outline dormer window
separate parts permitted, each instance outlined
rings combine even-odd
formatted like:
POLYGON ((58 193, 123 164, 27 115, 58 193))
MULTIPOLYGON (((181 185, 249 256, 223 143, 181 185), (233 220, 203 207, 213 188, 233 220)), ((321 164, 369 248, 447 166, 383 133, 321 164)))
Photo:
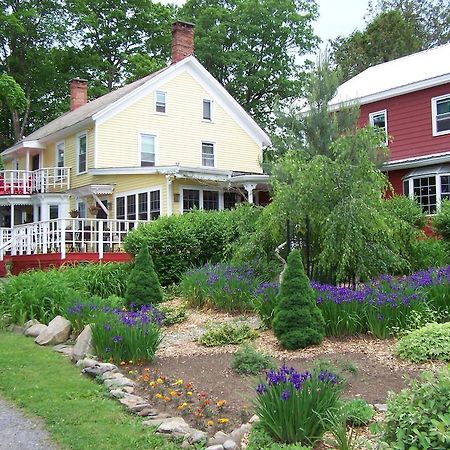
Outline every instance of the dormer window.
POLYGON ((156 91, 155 98, 155 112, 162 114, 166 114, 167 110, 167 93, 162 91, 156 91))
POLYGON ((433 136, 437 136, 450 133, 450 95, 446 95, 438 97, 432 99, 432 116, 433 136))
POLYGON ((208 121, 212 121, 212 100, 208 99, 203 99, 203 120, 208 121))
POLYGON ((383 111, 379 111, 372 113, 369 114, 369 121, 371 125, 371 126, 380 128, 384 130, 385 131, 386 139, 386 144, 388 143, 387 124, 387 111, 385 110, 381 110, 383 111))

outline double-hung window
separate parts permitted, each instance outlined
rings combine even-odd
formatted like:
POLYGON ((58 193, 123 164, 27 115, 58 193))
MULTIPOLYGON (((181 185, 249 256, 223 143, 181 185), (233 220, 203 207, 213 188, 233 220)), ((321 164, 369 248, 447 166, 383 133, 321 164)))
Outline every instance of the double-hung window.
POLYGON ((432 115, 433 135, 437 136, 450 133, 450 94, 445 96, 437 97, 432 99, 432 115))
POLYGON ((155 166, 155 154, 156 140, 156 136, 149 134, 140 134, 140 154, 141 166, 155 166))
POLYGON ((162 91, 156 91, 155 96, 155 112, 158 113, 162 114, 166 114, 167 110, 167 93, 162 91))
POLYGON ((57 163, 57 167, 61 168, 64 167, 64 161, 65 145, 64 140, 63 142, 59 142, 56 146, 57 161, 55 162, 57 163))
POLYGON ((183 212, 187 212, 194 209, 213 210, 217 210, 221 209, 220 202, 221 195, 219 191, 211 190, 207 188, 191 189, 182 188, 183 212))
POLYGON ((83 173, 87 171, 87 137, 86 133, 84 133, 77 136, 77 172, 78 174, 83 173))
POLYGON ((208 99, 203 99, 203 120, 208 121, 212 121, 212 109, 213 105, 212 100, 208 99))
POLYGON ((199 190, 191 189, 183 189, 183 211, 189 211, 193 209, 199 209, 200 207, 200 192, 199 190))
POLYGON ((147 191, 117 196, 116 199, 116 219, 121 220, 139 220, 146 221, 155 219, 159 217, 161 213, 160 196, 160 189, 157 190, 147 191))
POLYGON ((387 110, 384 110, 375 112, 369 114, 369 119, 371 126, 380 128, 380 129, 384 130, 385 134, 385 138, 386 144, 388 143, 387 118, 387 110))
POLYGON ((208 142, 202 142, 202 166, 207 167, 214 167, 215 165, 215 147, 214 143, 208 142))

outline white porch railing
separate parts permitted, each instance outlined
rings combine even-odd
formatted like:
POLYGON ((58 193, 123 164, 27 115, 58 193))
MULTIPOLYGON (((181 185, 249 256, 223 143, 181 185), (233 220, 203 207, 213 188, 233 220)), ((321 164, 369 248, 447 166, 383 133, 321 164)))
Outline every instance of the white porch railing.
POLYGON ((87 252, 99 254, 99 259, 103 259, 104 252, 115 252, 123 250, 123 239, 125 235, 143 221, 129 221, 123 220, 71 218, 69 219, 59 219, 16 226, 12 228, 9 240, 11 244, 10 249, 11 255, 23 255, 61 253, 61 258, 65 259, 67 252, 87 252))
POLYGON ((0 227, 0 261, 3 261, 5 253, 9 251, 11 247, 11 238, 12 228, 10 228, 0 227))
POLYGON ((39 193, 58 192, 67 190, 70 186, 70 168, 64 167, 52 167, 50 168, 44 168, 32 171, 22 170, 4 170, 0 171, 0 195, 27 195, 35 193, 39 193))

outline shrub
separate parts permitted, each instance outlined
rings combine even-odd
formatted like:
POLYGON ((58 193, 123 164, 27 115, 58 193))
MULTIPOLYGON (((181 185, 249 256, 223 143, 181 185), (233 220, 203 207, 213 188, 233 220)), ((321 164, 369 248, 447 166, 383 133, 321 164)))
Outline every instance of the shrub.
POLYGON ((275 309, 278 303, 278 299, 279 285, 278 280, 274 282, 263 282, 255 289, 254 294, 253 302, 254 308, 258 314, 262 322, 267 328, 271 328, 275 309))
POLYGON ((449 243, 443 240, 432 237, 420 239, 415 240, 412 247, 412 270, 416 271, 419 270, 424 270, 431 267, 442 267, 450 263, 449 252, 449 243))
POLYGON ((331 372, 316 371, 299 373, 294 369, 283 366, 278 370, 271 370, 267 372, 265 379, 256 387, 257 395, 255 399, 255 412, 259 417, 262 425, 274 440, 286 443, 300 443, 304 445, 314 445, 323 435, 326 429, 321 419, 325 413, 338 408, 341 387, 336 378, 331 372))
POLYGON ((143 305, 138 311, 127 311, 108 308, 99 309, 95 306, 92 310, 92 328, 93 344, 96 354, 104 360, 112 360, 116 362, 127 361, 132 360, 133 362, 148 361, 152 361, 156 351, 162 339, 162 334, 160 328, 162 320, 162 316, 160 312, 151 305, 143 305))
POLYGON ((310 450, 310 447, 305 447, 299 444, 282 444, 274 442, 272 438, 265 430, 260 424, 255 424, 252 428, 249 435, 249 440, 247 450, 278 450, 282 449, 289 450, 310 450))
POLYGON ((395 195, 383 202, 383 207, 388 211, 390 215, 407 223, 410 225, 419 229, 423 228, 426 224, 426 217, 422 210, 422 208, 418 201, 402 195, 395 195))
POLYGON ((133 304, 138 305, 151 304, 155 305, 163 301, 163 295, 160 283, 154 268, 152 259, 149 253, 147 246, 143 246, 135 258, 133 267, 127 281, 127 288, 125 293, 125 297, 129 305, 133 304))
POLYGON ((271 357, 258 351, 252 346, 248 344, 243 344, 238 351, 233 354, 231 365, 236 372, 240 374, 249 374, 256 375, 267 369, 274 368, 275 364, 271 357))
POLYGON ((304 272, 302 260, 299 250, 292 250, 288 257, 287 265, 280 288, 278 304, 275 310, 273 322, 273 331, 282 346, 287 349, 294 349, 303 348, 309 345, 313 345, 318 344, 322 341, 325 334, 324 327, 324 320, 320 311, 315 302, 314 293, 310 286, 309 281, 304 272))
POLYGON ((424 372, 419 380, 413 380, 410 386, 395 395, 391 395, 388 401, 388 407, 384 420, 383 441, 387 443, 390 449, 396 450, 419 449, 417 448, 432 450, 450 448, 450 369, 444 366, 438 373, 424 372))
POLYGON ((413 331, 400 339, 396 346, 396 354, 402 358, 414 362, 419 362, 431 360, 435 360, 450 361, 450 322, 442 324, 434 323, 413 331))
POLYGON ((347 422, 354 426, 362 426, 367 424, 374 418, 375 412, 373 406, 368 403, 363 399, 354 399, 344 402, 343 407, 343 413, 346 418, 347 422))
POLYGON ((253 225, 261 209, 246 205, 242 205, 232 210, 220 211, 193 211, 186 214, 160 218, 156 221, 141 225, 132 231, 128 233, 124 241, 125 250, 135 255, 142 246, 148 246, 153 257, 156 271, 163 286, 179 282, 182 276, 189 268, 201 266, 207 262, 216 263, 229 259, 241 233, 246 233, 253 225))
POLYGON ((168 326, 181 323, 187 319, 187 314, 186 307, 183 306, 177 307, 161 306, 159 309, 161 313, 162 313, 164 317, 163 321, 163 325, 168 326))
POLYGON ((226 322, 217 326, 209 326, 203 335, 199 338, 199 342, 204 345, 209 347, 226 345, 231 344, 240 344, 248 340, 255 339, 259 334, 247 324, 243 323, 238 323, 226 322))
POLYGON ((450 240, 450 200, 443 200, 441 204, 441 208, 437 214, 433 216, 432 223, 433 228, 446 240, 450 240))

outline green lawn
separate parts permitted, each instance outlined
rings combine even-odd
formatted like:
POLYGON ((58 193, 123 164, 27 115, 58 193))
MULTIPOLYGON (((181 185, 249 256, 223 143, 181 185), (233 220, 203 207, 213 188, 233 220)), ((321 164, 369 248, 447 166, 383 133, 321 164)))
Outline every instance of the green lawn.
POLYGON ((141 426, 140 419, 132 416, 117 402, 108 398, 107 393, 101 386, 81 375, 78 369, 62 356, 47 348, 38 347, 31 339, 0 331, 0 395, 18 405, 28 413, 42 418, 55 442, 63 448, 72 449, 95 449, 122 450, 135 449, 174 450, 180 447, 156 435, 152 431, 141 426))

